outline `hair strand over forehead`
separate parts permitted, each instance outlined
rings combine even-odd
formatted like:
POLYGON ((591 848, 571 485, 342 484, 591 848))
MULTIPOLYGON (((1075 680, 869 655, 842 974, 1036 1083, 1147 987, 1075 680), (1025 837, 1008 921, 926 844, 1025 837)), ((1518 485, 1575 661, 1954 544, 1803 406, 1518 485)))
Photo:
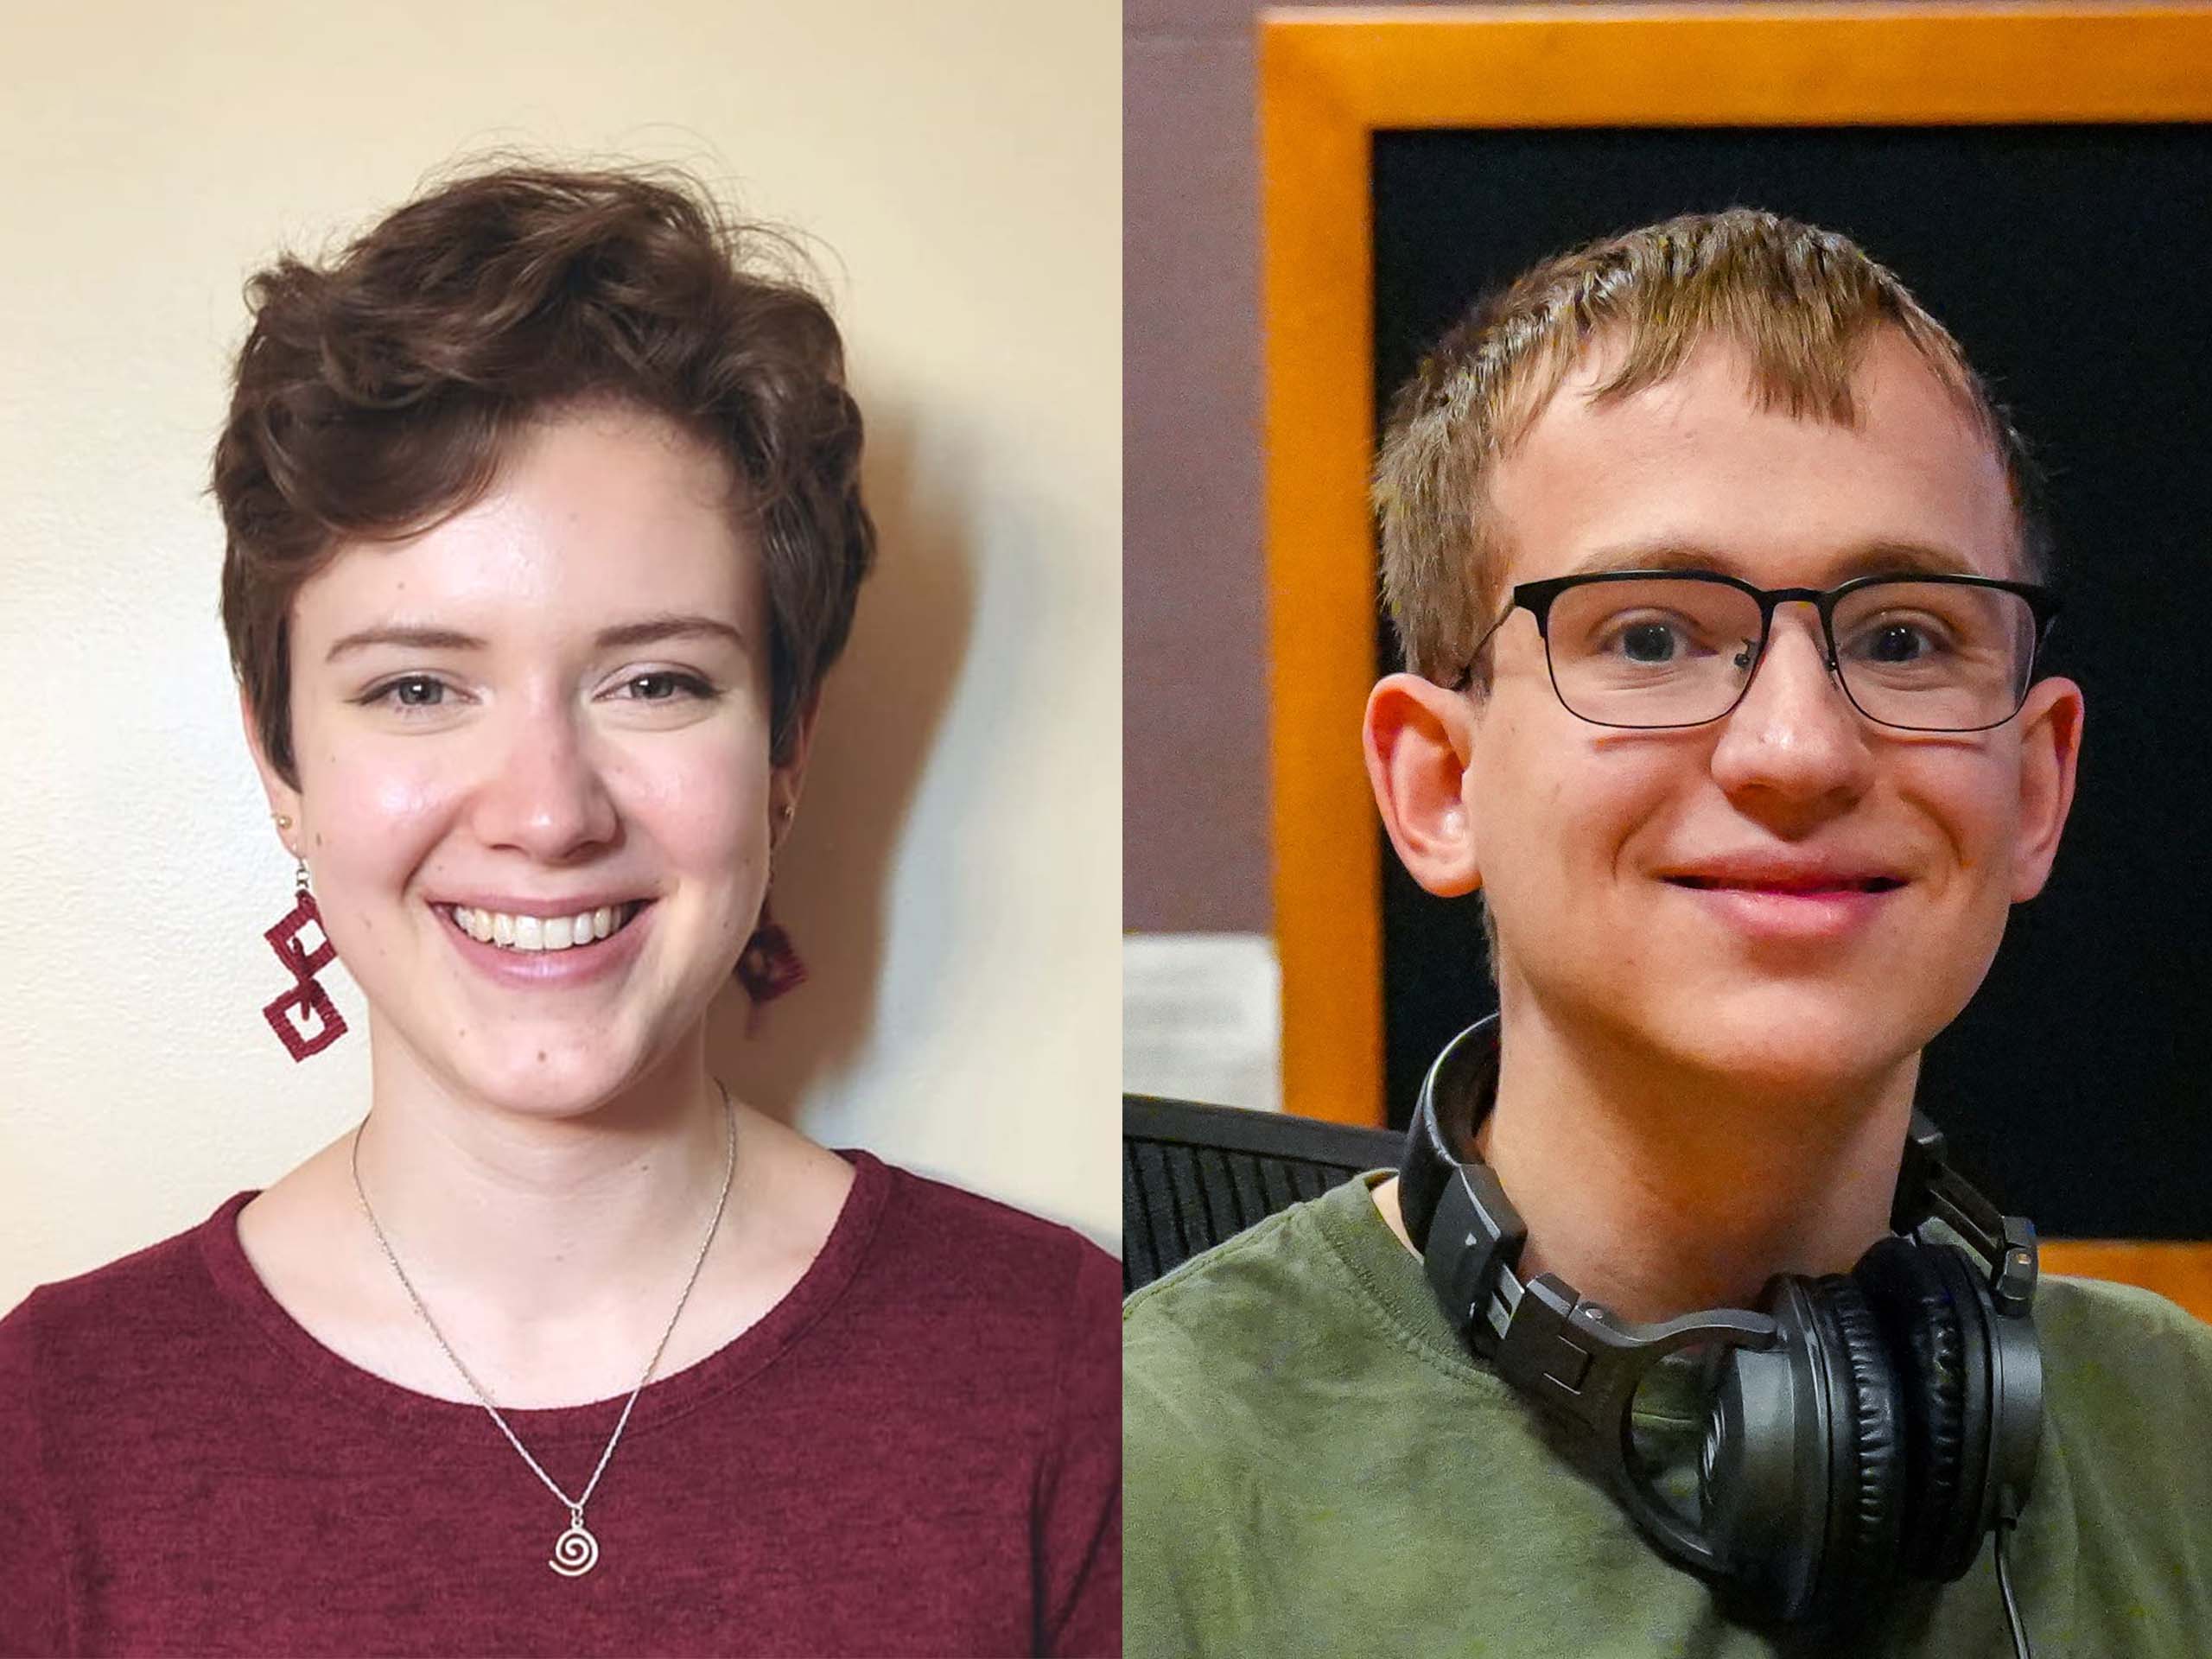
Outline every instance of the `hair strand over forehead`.
POLYGON ((221 607, 234 671, 255 711, 257 734, 273 769, 294 789, 301 786, 289 726, 289 617, 299 590, 351 543, 392 540, 428 529, 479 499, 524 429, 564 408, 604 398, 666 417, 720 454, 741 487, 734 501, 759 550, 769 622, 772 752, 787 760, 819 683, 842 649, 876 537, 861 496, 861 416, 846 387, 842 338, 788 235, 725 217, 709 190, 678 168, 639 166, 573 170, 521 162, 468 168, 388 214, 336 257, 315 264, 285 253, 246 283, 252 326, 238 357, 230 410, 213 455, 213 486, 226 529, 221 607))
MULTIPOLYGON (((1852 423, 1853 377, 1876 331, 1896 329, 1948 386, 2004 461, 2018 526, 2021 563, 2031 579, 2048 579, 2051 551, 2039 507, 2040 478, 2025 443, 1953 339, 1890 272, 1844 236, 1753 209, 1737 209, 1680 217, 1600 240, 1545 261, 1473 308, 1436 346, 1395 400, 1375 471, 1372 499, 1380 525, 1382 593, 1412 671, 1440 681, 1458 674, 1502 602, 1502 563, 1486 499, 1491 470, 1526 433, 1590 346, 1602 340, 1618 347, 1618 359, 1592 395, 1599 403, 1624 397, 1667 379, 1701 340, 1724 340, 1748 358, 1753 399, 1799 417, 1852 423)), ((1484 665, 1476 664, 1475 685, 1487 689, 1484 665)))

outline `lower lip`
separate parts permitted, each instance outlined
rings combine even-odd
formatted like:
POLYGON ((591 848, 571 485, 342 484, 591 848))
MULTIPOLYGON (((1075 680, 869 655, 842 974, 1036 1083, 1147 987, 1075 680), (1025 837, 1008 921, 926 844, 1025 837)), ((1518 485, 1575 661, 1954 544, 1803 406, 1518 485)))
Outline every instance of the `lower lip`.
POLYGON ((1739 932, 1760 939, 1798 941, 1834 941, 1845 939, 1867 927, 1887 902, 1902 890, 1830 889, 1810 891, 1745 888, 1698 887, 1670 883, 1739 932))
POLYGON ((435 906, 439 925, 454 942, 462 958, 497 982, 523 988, 568 987, 591 983, 621 972, 634 961, 642 947, 642 937, 657 909, 657 903, 647 902, 625 927, 606 939, 557 950, 519 951, 476 939, 454 923, 449 911, 435 906))

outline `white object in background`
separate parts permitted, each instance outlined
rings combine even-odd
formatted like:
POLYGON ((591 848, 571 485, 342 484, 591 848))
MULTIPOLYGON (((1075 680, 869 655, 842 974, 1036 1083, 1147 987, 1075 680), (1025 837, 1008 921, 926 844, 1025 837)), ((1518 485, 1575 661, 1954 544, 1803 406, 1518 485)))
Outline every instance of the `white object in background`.
POLYGON ((1281 1109, 1280 969, 1272 937, 1262 934, 1127 934, 1123 940, 1123 1085, 1125 1091, 1269 1110, 1281 1109))

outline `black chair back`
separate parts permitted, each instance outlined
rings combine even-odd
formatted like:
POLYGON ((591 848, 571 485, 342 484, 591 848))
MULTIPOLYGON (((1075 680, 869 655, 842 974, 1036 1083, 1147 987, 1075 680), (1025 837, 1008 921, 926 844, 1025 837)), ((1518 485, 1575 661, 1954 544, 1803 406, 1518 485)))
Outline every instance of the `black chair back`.
POLYGON ((1357 1173, 1398 1164, 1404 1138, 1395 1131, 1344 1125, 1290 1115, 1125 1094, 1123 1150, 1125 1295, 1292 1203, 1314 1198, 1357 1173))

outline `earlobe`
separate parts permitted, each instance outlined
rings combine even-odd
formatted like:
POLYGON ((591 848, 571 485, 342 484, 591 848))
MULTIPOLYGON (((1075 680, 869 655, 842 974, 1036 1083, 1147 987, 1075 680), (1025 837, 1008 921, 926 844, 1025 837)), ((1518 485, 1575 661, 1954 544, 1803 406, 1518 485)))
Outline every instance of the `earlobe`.
POLYGON ((794 817, 803 786, 820 707, 819 686, 798 712, 785 760, 771 769, 769 798, 771 849, 780 844, 794 817))
POLYGON ((1421 887, 1441 897, 1459 896, 1482 886, 1476 826, 1465 797, 1465 780, 1474 734, 1474 715, 1465 698, 1414 675, 1396 673, 1376 683, 1369 698, 1363 728, 1364 760, 1383 824, 1402 863, 1421 887))
POLYGON ((283 781, 271 767, 262 743, 256 712, 245 687, 240 686, 238 696, 239 713, 249 752, 268 799, 272 817, 287 817, 298 823, 302 816, 299 794, 283 781))
POLYGON ((2075 795, 2086 709, 2081 688, 2071 680, 2054 677, 2037 683, 2020 714, 2022 740, 2018 827, 2013 861, 2012 903, 2022 903, 2037 896, 2046 884, 2075 795))

